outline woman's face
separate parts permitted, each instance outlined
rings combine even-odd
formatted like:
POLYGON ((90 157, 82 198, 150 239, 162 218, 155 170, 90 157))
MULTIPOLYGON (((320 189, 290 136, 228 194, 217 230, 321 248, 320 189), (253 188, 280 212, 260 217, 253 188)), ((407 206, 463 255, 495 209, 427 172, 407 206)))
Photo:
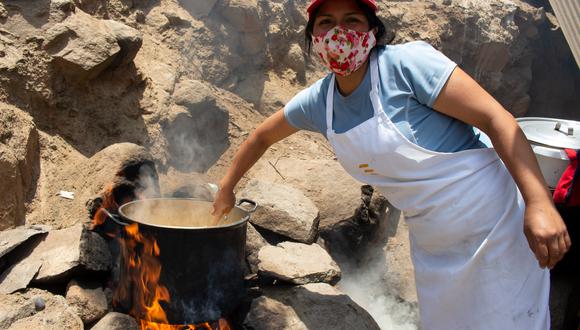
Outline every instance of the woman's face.
POLYGON ((313 31, 313 36, 318 36, 323 34, 338 25, 339 26, 360 32, 365 32, 369 31, 369 24, 366 17, 355 0, 328 0, 321 5, 314 22, 313 31))

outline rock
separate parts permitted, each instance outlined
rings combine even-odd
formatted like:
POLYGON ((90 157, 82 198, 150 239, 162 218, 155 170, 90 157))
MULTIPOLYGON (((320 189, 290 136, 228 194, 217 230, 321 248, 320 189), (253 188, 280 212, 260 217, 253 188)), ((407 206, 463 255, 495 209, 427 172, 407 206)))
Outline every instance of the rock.
POLYGON ((54 8, 60 10, 65 13, 67 13, 74 12, 75 8, 75 4, 74 4, 73 0, 51 0, 50 3, 51 8, 54 8))
POLYGON ((229 113, 224 109, 215 103, 215 99, 207 98, 207 94, 203 94, 204 88, 200 90, 192 87, 199 83, 191 81, 185 84, 181 83, 176 89, 175 102, 182 105, 173 106, 168 115, 162 122, 162 129, 167 142, 168 161, 170 165, 183 172, 204 172, 216 162, 229 145, 228 135, 229 113))
MULTIPOLYGON (((5 70, 10 71, 16 70, 18 63, 23 60, 23 55, 21 51, 10 38, 0 35, 0 68, 5 70)), ((2 11, 3 7, 0 7, 0 17, 1 19, 2 11)))
POLYGON ((46 33, 44 48, 53 58, 56 65, 60 68, 60 72, 68 78, 73 81, 89 80, 97 76, 114 62, 117 55, 121 50, 116 38, 109 27, 104 22, 85 13, 80 10, 66 18, 63 22, 56 24, 48 29, 46 33))
POLYGON ((80 264, 82 264, 84 269, 97 272, 100 271, 109 271, 112 267, 113 259, 108 245, 104 238, 95 232, 88 230, 83 230, 80 243, 80 264))
POLYGON ((250 311, 247 315, 244 324, 251 329, 260 330, 278 329, 282 330, 286 329, 299 330, 304 330, 313 329, 313 328, 306 326, 292 307, 271 298, 260 296, 252 301, 250 311))
POLYGON ((81 268, 96 271, 104 271, 111 268, 111 258, 105 243, 95 238, 96 233, 86 233, 87 229, 80 224, 65 229, 50 231, 47 236, 29 251, 23 252, 23 255, 17 263, 15 267, 22 267, 22 269, 34 269, 34 266, 40 263, 41 267, 34 279, 34 281, 41 283, 48 283, 65 279, 72 274, 81 268), (99 246, 88 249, 85 247, 93 241, 96 241, 99 246))
POLYGON ((232 24, 236 31, 243 32, 256 32, 262 30, 262 23, 258 11, 258 0, 230 0, 227 6, 224 6, 221 11, 221 15, 231 24, 232 24))
POLYGON ((38 329, 49 329, 80 330, 84 329, 82 321, 75 313, 73 309, 68 305, 64 297, 57 295, 38 289, 30 289, 23 293, 8 295, 0 295, 1 304, 0 305, 0 329, 13 329, 17 330, 38 329))
POLYGON ((293 42, 290 47, 286 56, 286 65, 290 68, 299 73, 305 72, 305 62, 304 53, 302 49, 299 44, 293 42))
POLYGON ((30 225, 28 226, 23 226, 15 228, 11 230, 5 230, 0 233, 0 257, 2 257, 11 251, 18 246, 26 241, 31 237, 42 234, 46 233, 50 230, 50 226, 40 225, 30 225))
POLYGON ((67 287, 66 298, 67 302, 72 306, 85 324, 92 323, 102 318, 108 311, 108 306, 107 299, 103 290, 99 283, 80 280, 72 280, 67 287))
POLYGON ((132 62, 142 45, 143 40, 140 32, 137 30, 122 23, 111 20, 103 20, 104 24, 108 27, 116 39, 119 46, 120 50, 111 66, 112 67, 124 66, 132 62))
POLYGON ((25 203, 31 199, 35 192, 36 182, 40 172, 40 158, 39 135, 31 116, 18 108, 0 102, 0 182, 11 189, 0 192, 0 230, 24 224, 25 203))
POLYGON ((0 143, 0 180, 5 186, 13 187, 10 191, 4 190, 0 193, 0 230, 14 227, 22 225, 25 223, 25 214, 24 195, 22 183, 20 180, 20 172, 18 166, 18 161, 11 149, 0 143))
POLYGON ((13 265, 3 272, 0 276, 0 294, 9 294, 25 288, 27 287, 30 282, 37 274, 39 270, 42 265, 42 261, 38 260, 35 260, 30 262, 13 265))
POLYGON ((258 254, 261 248, 265 246, 270 245, 268 243, 262 236, 255 228, 251 223, 247 223, 246 242, 246 247, 245 249, 246 259, 252 273, 257 273, 259 268, 258 267, 259 261, 258 254))
MULTIPOLYGON (((251 55, 263 54, 266 48, 266 40, 265 35, 263 31, 256 32, 243 33, 241 36, 242 43, 241 44, 243 48, 241 50, 244 54, 251 55)), ((262 63, 259 61, 254 61, 252 64, 256 65, 262 63)), ((256 60, 263 57, 256 57, 256 60)))
POLYGON ((276 163, 276 168, 283 174, 284 180, 269 163, 266 159, 260 160, 250 172, 251 177, 260 178, 261 180, 288 185, 298 189, 315 204, 320 211, 320 227, 324 228, 342 220, 350 218, 360 203, 360 183, 355 180, 347 174, 337 161, 331 160, 307 160, 292 158, 281 158, 276 163))
POLYGON ((328 284, 320 283, 314 283, 284 289, 278 288, 265 290, 265 295, 254 300, 244 322, 245 326, 256 330, 267 329, 360 329, 381 329, 369 314, 346 295, 328 284))
POLYGON ((139 330, 140 328, 136 320, 132 317, 128 315, 114 312, 110 312, 104 317, 96 324, 90 330, 139 330))
POLYGON ((81 237, 83 229, 82 225, 79 224, 72 227, 60 230, 56 230, 49 232, 45 239, 38 244, 29 256, 20 263, 41 262, 42 266, 35 279, 41 282, 46 282, 56 279, 61 279, 68 274, 75 270, 80 264, 80 248, 81 237))
POLYGON ((216 101, 211 88, 206 84, 198 80, 182 80, 175 86, 175 90, 173 93, 173 100, 175 104, 184 106, 190 108, 194 108, 215 107, 216 101))
POLYGON ((195 1, 183 0, 179 0, 179 4, 186 10, 190 13, 191 16, 197 19, 206 17, 209 15, 217 1, 218 0, 195 1))
POLYGON ((308 244, 314 242, 318 233, 318 210, 311 200, 305 197, 303 193, 289 186, 256 180, 252 180, 246 186, 239 196, 243 198, 248 198, 257 202, 259 206, 256 211, 252 216, 250 220, 252 224, 300 242, 308 244))
POLYGON ((8 17, 8 13, 3 3, 0 3, 0 19, 6 19, 8 17))
POLYGON ((259 262, 259 270, 258 274, 262 277, 275 279, 296 284, 302 284, 320 282, 335 284, 340 280, 341 272, 338 266, 327 252, 323 248, 316 244, 309 245, 291 242, 283 242, 275 246, 265 246, 259 250, 258 256, 259 262))

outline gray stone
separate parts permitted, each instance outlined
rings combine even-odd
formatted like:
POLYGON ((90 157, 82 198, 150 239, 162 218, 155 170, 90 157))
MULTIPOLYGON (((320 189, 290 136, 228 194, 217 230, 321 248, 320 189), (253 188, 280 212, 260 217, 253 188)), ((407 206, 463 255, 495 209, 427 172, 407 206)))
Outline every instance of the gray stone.
POLYGON ((65 279, 75 272, 81 269, 97 271, 105 271, 111 268, 111 257, 105 242, 95 233, 90 233, 82 224, 78 224, 71 227, 59 230, 50 231, 47 236, 35 246, 31 247, 30 251, 23 253, 19 260, 15 265, 21 269, 26 269, 32 272, 36 265, 41 264, 40 269, 33 280, 42 283, 48 283, 65 279))
POLYGON ((46 233, 50 230, 50 226, 42 225, 31 225, 29 226, 24 226, 18 227, 13 229, 0 232, 0 257, 2 257, 30 238, 34 236, 46 233))
POLYGON ((64 297, 57 295, 38 289, 30 289, 25 292, 8 295, 0 295, 0 322, 0 329, 22 330, 35 329, 45 329, 80 330, 84 329, 82 321, 75 313, 73 309, 68 305, 64 297), (40 305, 44 305, 44 308, 36 308, 40 305))
POLYGON ((207 17, 210 13, 217 1, 217 0, 194 1, 186 0, 179 0, 179 4, 190 13, 191 16, 197 19, 207 17))
POLYGON ((35 279, 36 281, 45 282, 61 279, 80 266, 80 245, 83 228, 81 224, 68 228, 49 232, 45 239, 33 249, 32 253, 19 263, 34 263, 41 262, 42 265, 35 279))
POLYGON ((140 32, 137 30, 122 23, 111 20, 103 20, 104 24, 109 28, 111 32, 115 37, 120 48, 120 50, 111 66, 112 67, 124 66, 132 62, 140 49, 142 45, 143 40, 140 32))
POLYGON ((353 329, 381 329, 370 315, 347 296, 330 285, 322 283, 314 283, 288 288, 273 288, 265 290, 265 295, 254 300, 244 322, 245 326, 256 330, 277 329, 338 329, 348 330, 353 329))
POLYGON ((90 330, 138 330, 139 326, 136 320, 132 317, 128 315, 115 312, 111 312, 104 317, 96 324, 90 330))
POLYGON ((113 261, 109 247, 106 241, 98 234, 89 230, 83 230, 80 245, 80 262, 84 267, 85 269, 93 271, 107 271, 111 269, 113 261))
POLYGON ((275 246, 266 246, 260 249, 258 254, 259 264, 259 270, 258 274, 262 277, 270 278, 296 284, 303 284, 317 282, 324 282, 334 284, 340 280, 341 273, 340 269, 327 252, 317 244, 308 245, 299 243, 289 242, 283 242, 275 246))
POLYGON ((270 245, 268 243, 262 236, 255 228, 251 223, 247 223, 246 244, 245 252, 246 256, 246 259, 252 273, 257 273, 259 261, 258 254, 261 248, 265 246, 270 245))
POLYGON ((306 326, 291 306, 288 306, 274 299, 263 296, 260 296, 252 301, 252 304, 249 312, 246 317, 244 324, 245 325, 252 329, 259 330, 282 329, 303 330, 313 329, 306 326))
POLYGON ((239 197, 248 198, 257 202, 259 206, 251 218, 252 224, 300 242, 308 244, 314 242, 318 232, 319 217, 318 216, 318 210, 312 201, 306 197, 302 192, 285 185, 256 180, 252 180, 246 186, 243 191, 239 193, 239 197))
POLYGON ((38 260, 35 260, 30 262, 24 263, 15 264, 10 267, 0 275, 0 294, 9 294, 22 289, 26 288, 30 282, 37 274, 39 270, 42 265, 42 261, 38 260))
POLYGON ((108 310, 108 306, 107 299, 104 292, 99 283, 81 280, 72 280, 67 287, 66 298, 67 302, 72 306, 85 324, 91 323, 97 321, 107 314, 108 310))
POLYGON ((198 80, 182 80, 175 86, 175 90, 173 94, 173 100, 176 104, 188 107, 200 107, 215 106, 216 101, 211 88, 206 84, 198 80))
POLYGON ((259 16, 257 0, 230 0, 227 6, 224 7, 221 12, 222 16, 231 24, 232 24, 236 31, 243 32, 256 32, 262 29, 262 23, 259 16))
POLYGON ((112 33, 110 28, 104 22, 85 13, 79 10, 74 14, 67 17, 64 21, 49 28, 46 32, 44 48, 53 57, 55 64, 59 67, 62 74, 73 81, 88 80, 97 76, 114 62, 121 48, 118 44, 116 36, 112 33))
POLYGON ((175 101, 184 105, 176 105, 170 108, 169 113, 162 123, 163 133, 167 141, 168 163, 181 172, 204 172, 217 161, 229 145, 228 127, 229 123, 229 112, 215 103, 215 99, 207 98, 207 94, 197 94, 193 89, 185 88, 181 83, 177 90, 175 101), (192 94, 183 91, 189 90, 192 94))

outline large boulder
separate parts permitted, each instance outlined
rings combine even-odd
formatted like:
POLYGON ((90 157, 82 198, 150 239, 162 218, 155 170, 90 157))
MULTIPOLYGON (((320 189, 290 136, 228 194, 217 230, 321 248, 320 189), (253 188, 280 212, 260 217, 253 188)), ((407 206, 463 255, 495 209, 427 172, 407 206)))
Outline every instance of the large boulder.
POLYGON ((119 22, 100 20, 80 10, 69 16, 63 21, 52 26, 46 31, 44 49, 52 56, 53 60, 64 76, 75 82, 92 79, 109 67, 122 65, 132 61, 140 47, 142 42, 141 37, 138 31, 119 22))
POLYGON ((216 162, 229 145, 228 134, 229 115, 228 111, 217 104, 214 94, 216 90, 210 87, 205 83, 195 80, 185 80, 178 83, 173 94, 173 101, 176 105, 171 108, 168 115, 162 121, 162 129, 167 141, 167 156, 169 164, 181 171, 188 172, 193 171, 204 172, 216 162))
POLYGON ((315 241, 318 231, 318 222, 319 224, 318 210, 312 201, 305 196, 302 192, 289 186, 270 182, 266 182, 258 180, 252 180, 245 187, 243 191, 238 195, 243 198, 248 198, 258 203, 258 208, 252 215, 250 220, 254 225, 303 243, 309 244, 315 241))
POLYGON ((325 283, 313 283, 289 288, 274 288, 266 291, 264 295, 254 300, 244 322, 245 326, 256 330, 277 329, 350 329, 381 329, 370 315, 347 296, 335 288, 325 283))

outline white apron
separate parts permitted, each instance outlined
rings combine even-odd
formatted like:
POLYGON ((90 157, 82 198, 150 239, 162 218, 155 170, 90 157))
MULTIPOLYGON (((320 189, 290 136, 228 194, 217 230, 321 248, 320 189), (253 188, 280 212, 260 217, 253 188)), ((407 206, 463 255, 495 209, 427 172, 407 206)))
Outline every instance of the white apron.
POLYGON ((334 149, 338 160, 348 173, 361 182, 376 186, 394 206, 402 210, 408 225, 419 303, 419 312, 423 329, 520 329, 524 330, 548 329, 550 324, 548 304, 549 294, 549 271, 540 269, 523 233, 524 202, 513 180, 494 149, 475 149, 452 153, 433 152, 414 144, 402 135, 384 112, 380 101, 378 63, 373 51, 370 64, 372 86, 370 96, 374 110, 373 117, 344 133, 335 133, 332 127, 334 86, 336 81, 333 75, 328 91, 326 113, 327 137, 334 149))

